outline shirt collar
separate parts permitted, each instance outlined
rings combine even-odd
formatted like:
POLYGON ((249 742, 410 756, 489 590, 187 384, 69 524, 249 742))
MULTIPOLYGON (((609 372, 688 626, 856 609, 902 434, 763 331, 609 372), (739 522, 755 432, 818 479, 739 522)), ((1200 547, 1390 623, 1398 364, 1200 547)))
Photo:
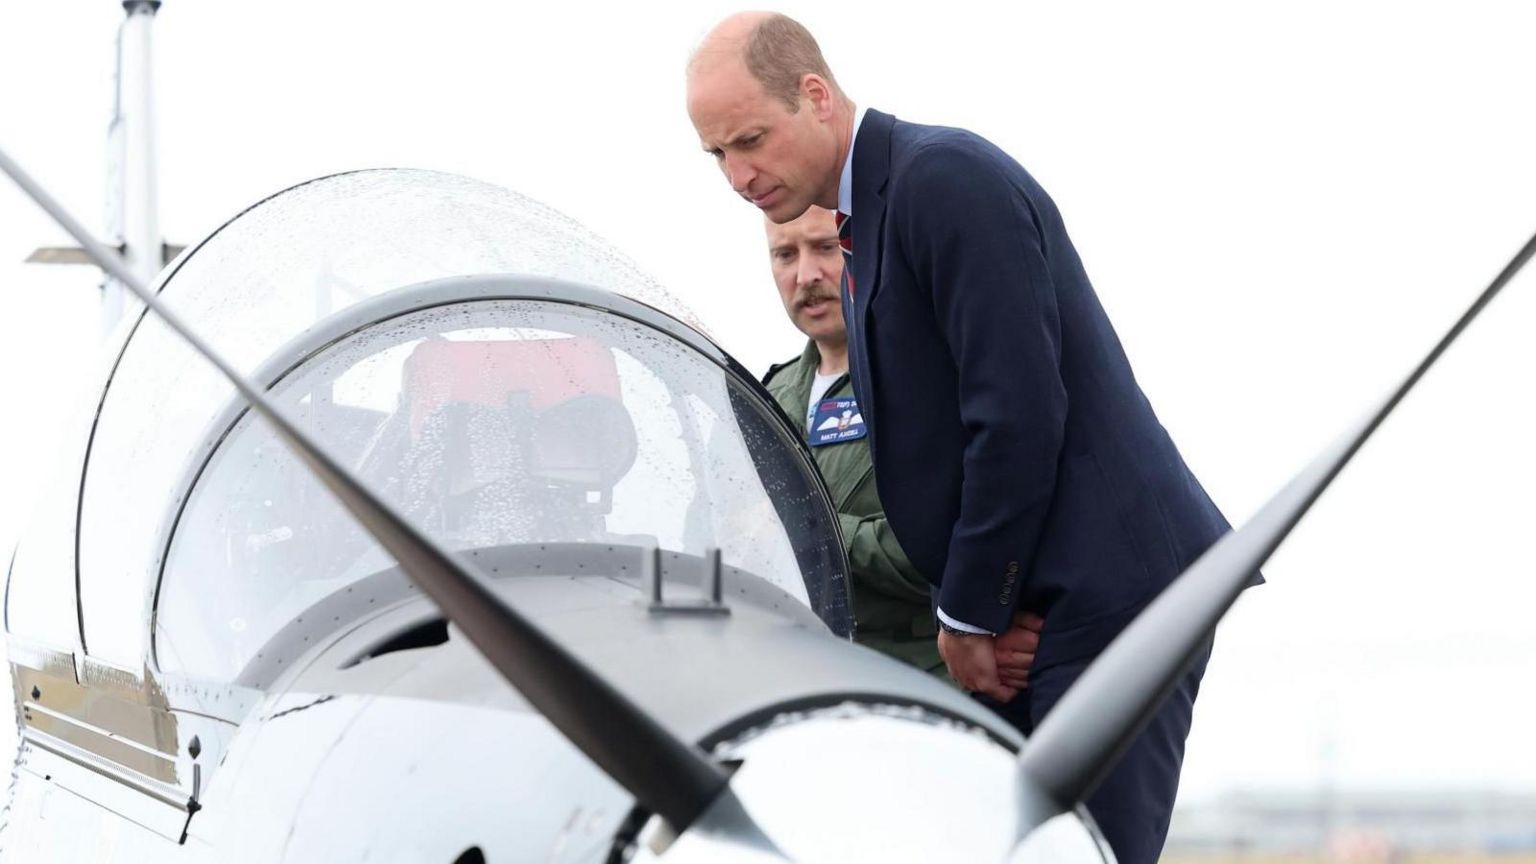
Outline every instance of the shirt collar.
POLYGON ((853 188, 852 183, 854 152, 859 130, 867 109, 861 106, 857 111, 850 139, 848 153, 841 173, 838 194, 838 211, 842 213, 847 217, 851 217, 852 211, 853 188))

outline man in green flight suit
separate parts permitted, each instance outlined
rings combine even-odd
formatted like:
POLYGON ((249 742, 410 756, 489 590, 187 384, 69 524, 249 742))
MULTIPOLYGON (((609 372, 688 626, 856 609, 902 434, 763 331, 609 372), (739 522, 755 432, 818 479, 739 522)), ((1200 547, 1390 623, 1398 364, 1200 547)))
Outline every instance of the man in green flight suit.
POLYGON ((848 350, 839 292, 843 261, 832 211, 813 206, 803 216, 782 225, 765 220, 773 275, 788 315, 809 340, 800 357, 771 368, 763 382, 786 414, 805 434, 838 511, 853 576, 853 600, 857 642, 940 676, 948 677, 936 647, 936 625, 931 607, 929 581, 910 564, 887 524, 877 492, 866 436, 848 371, 848 350))

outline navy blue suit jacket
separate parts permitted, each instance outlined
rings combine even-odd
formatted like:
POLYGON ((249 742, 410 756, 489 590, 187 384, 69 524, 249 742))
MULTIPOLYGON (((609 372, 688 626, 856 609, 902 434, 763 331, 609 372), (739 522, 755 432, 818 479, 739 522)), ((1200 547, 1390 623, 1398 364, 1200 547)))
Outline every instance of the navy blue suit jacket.
POLYGON ((869 109, 854 142, 851 289, 844 292, 852 372, 868 429, 880 498, 902 548, 938 588, 940 608, 956 619, 1000 633, 1018 608, 1039 612, 1047 619, 1040 661, 1053 641, 1058 655, 1096 653, 1136 611, 1230 527, 1191 473, 1142 392, 1050 198, 1017 162, 983 138, 962 130, 911 124, 869 109))

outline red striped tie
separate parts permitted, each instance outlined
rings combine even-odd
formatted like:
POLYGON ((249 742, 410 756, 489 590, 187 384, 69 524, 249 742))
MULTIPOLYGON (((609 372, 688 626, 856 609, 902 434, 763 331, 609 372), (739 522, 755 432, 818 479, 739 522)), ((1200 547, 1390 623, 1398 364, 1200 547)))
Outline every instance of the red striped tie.
POLYGON ((849 215, 837 210, 835 214, 835 223, 838 231, 839 245, 843 254, 845 263, 844 272, 850 298, 854 297, 854 281, 852 271, 852 252, 851 219, 849 215))

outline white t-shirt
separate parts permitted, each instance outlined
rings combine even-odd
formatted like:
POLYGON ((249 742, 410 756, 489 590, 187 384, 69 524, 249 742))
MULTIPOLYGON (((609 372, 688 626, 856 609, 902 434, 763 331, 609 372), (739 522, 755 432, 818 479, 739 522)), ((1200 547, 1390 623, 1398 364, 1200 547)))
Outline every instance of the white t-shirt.
POLYGON ((835 373, 828 375, 824 375, 819 372, 815 374, 808 402, 806 418, 806 428, 809 430, 816 414, 816 406, 823 398, 831 386, 846 373, 835 373))

